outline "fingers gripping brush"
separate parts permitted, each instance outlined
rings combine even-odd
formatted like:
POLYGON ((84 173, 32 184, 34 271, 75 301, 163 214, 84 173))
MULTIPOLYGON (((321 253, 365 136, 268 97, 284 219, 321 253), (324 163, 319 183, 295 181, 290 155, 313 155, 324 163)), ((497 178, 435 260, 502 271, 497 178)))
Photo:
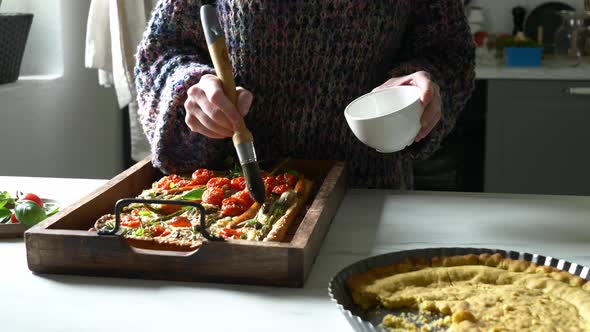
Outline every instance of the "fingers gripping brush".
MULTIPOLYGON (((219 23, 216 12, 215 6, 211 4, 206 4, 201 7, 200 12, 204 33, 206 38, 210 55, 217 75, 222 82, 223 88, 225 93, 233 104, 236 104, 237 96, 234 78, 225 42, 224 33, 219 23)), ((253 137, 251 133, 247 128, 242 117, 240 117, 238 122, 234 125, 234 133, 232 138, 242 169, 249 193, 255 201, 262 204, 265 200, 265 188, 256 157, 253 141, 253 137)))

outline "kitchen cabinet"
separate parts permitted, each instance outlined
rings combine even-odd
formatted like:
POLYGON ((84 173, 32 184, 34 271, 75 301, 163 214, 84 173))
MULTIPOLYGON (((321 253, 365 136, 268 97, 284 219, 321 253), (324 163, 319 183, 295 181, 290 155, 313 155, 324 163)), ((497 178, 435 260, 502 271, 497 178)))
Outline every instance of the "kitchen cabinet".
POLYGON ((575 88, 590 88, 590 77, 587 81, 574 80, 490 80, 488 84, 486 121, 485 174, 484 186, 486 192, 548 194, 590 195, 590 95, 587 89, 571 89, 575 88))

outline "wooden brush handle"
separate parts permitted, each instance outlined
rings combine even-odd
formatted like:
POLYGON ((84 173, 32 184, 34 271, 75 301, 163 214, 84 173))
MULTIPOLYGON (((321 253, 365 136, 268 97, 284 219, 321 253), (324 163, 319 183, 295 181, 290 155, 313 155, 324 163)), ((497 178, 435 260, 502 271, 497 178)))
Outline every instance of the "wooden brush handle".
MULTIPOLYGON (((209 52, 217 75, 222 82, 223 88, 225 93, 233 104, 237 106, 237 93, 232 68, 224 38, 217 38, 214 42, 208 45, 209 52)), ((240 116, 239 121, 234 126, 234 134, 232 138, 234 145, 253 141, 253 137, 250 131, 248 130, 242 117, 240 116)))

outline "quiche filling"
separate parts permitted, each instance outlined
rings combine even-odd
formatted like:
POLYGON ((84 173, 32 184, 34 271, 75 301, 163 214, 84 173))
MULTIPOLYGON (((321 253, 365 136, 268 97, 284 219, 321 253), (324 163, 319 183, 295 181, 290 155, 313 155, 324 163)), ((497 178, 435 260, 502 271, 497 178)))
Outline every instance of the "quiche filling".
POLYGON ((387 315, 381 325, 391 331, 429 331, 433 330, 464 331, 590 331, 590 288, 584 279, 549 267, 539 266, 528 262, 505 259, 498 254, 494 255, 483 254, 441 258, 433 258, 432 262, 403 263, 393 266, 375 269, 361 275, 351 278, 348 282, 354 301, 366 310, 380 306, 389 309, 418 310, 416 317, 387 315))

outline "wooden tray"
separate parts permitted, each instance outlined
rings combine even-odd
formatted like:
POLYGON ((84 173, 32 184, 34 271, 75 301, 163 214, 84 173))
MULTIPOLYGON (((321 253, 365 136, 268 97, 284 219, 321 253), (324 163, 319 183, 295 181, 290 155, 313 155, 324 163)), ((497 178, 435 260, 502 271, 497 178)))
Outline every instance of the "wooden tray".
POLYGON ((0 224, 0 239, 3 238, 22 238, 24 233, 26 229, 25 228, 22 224, 12 224, 8 223, 10 224, 0 224))
POLYGON ((172 280, 254 284, 295 287, 302 287, 316 257, 324 237, 344 195, 346 187, 346 168, 343 162, 325 161, 290 160, 287 167, 298 170, 314 181, 314 189, 306 207, 289 231, 286 240, 278 243, 231 240, 223 242, 204 242, 200 248, 192 252, 158 251, 141 249, 130 246, 125 238, 118 236, 100 236, 88 230, 101 215, 113 212, 115 202, 121 198, 134 197, 163 175, 152 166, 148 157, 114 178, 98 190, 25 232, 28 267, 34 272, 172 280))

